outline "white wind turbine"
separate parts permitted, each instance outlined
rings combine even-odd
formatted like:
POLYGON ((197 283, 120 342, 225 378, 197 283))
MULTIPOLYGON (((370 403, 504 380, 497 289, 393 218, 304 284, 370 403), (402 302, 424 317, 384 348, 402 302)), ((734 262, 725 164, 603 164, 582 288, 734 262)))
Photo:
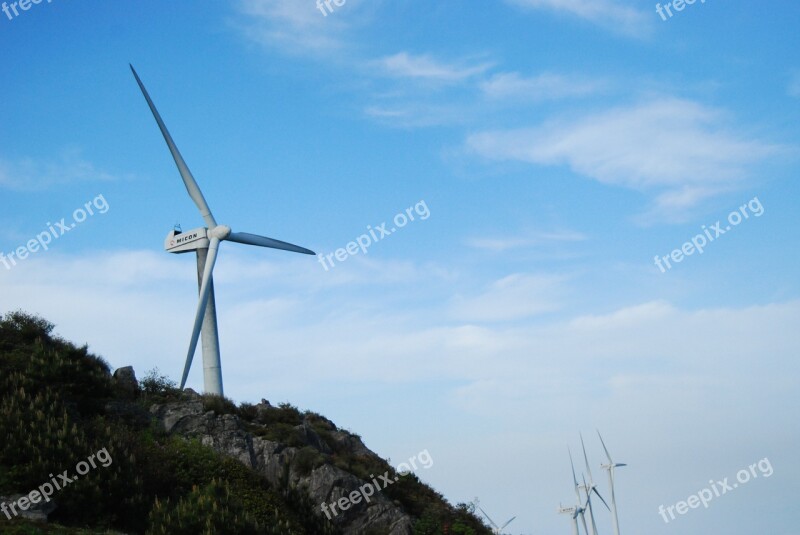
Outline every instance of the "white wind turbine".
POLYGON ((580 492, 580 487, 577 480, 575 472, 573 460, 571 454, 571 450, 568 449, 570 460, 572 472, 574 489, 576 496, 576 516, 580 515, 585 534, 589 535, 589 531, 587 525, 585 517, 586 505, 581 506, 582 500, 580 492))
POLYGON ((614 474, 616 468, 627 466, 625 463, 614 463, 598 429, 598 435, 608 460, 608 464, 602 464, 601 468, 608 471, 608 475, 611 492, 611 503, 614 532, 615 535, 619 535, 620 533, 615 494, 615 485, 614 487, 615 478, 614 474))
POLYGON ((516 517, 516 515, 510 519, 504 524, 502 526, 498 526, 488 515, 482 508, 478 507, 483 514, 489 521, 493 528, 492 530, 495 535, 501 535, 503 529, 511 523, 516 517))
POLYGON ((184 232, 174 230, 168 234, 165 243, 165 248, 168 252, 180 254, 196 250, 199 291, 199 300, 180 387, 184 388, 199 338, 202 331, 202 344, 204 375, 204 391, 208 393, 223 396, 223 391, 218 334, 213 283, 213 271, 220 243, 224 241, 277 249, 312 255, 316 253, 308 249, 273 239, 249 233, 232 232, 230 226, 218 225, 203 195, 138 75, 131 64, 131 69, 138 85, 156 121, 179 171, 189 195, 196 205, 207 226, 184 232))
POLYGON ((610 511, 610 509, 608 505, 597 489, 597 487, 594 483, 585 447, 584 440, 580 435, 585 465, 589 478, 589 483, 587 484, 585 478, 583 488, 586 493, 587 497, 586 505, 588 509, 590 516, 592 531, 592 535, 597 535, 597 528, 594 515, 593 514, 593 508, 591 498, 593 492, 603 503, 610 511))

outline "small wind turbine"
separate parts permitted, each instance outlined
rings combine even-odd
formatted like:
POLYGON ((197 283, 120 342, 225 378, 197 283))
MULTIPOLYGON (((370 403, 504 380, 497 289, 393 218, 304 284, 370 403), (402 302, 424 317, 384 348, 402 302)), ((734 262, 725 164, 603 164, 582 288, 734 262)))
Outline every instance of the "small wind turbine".
POLYGON ((504 524, 502 526, 498 526, 488 515, 482 508, 478 507, 483 514, 489 521, 493 528, 492 530, 495 535, 502 535, 502 530, 512 522, 516 517, 516 515, 510 519, 504 524))
POLYGON ((576 515, 580 515, 584 530, 587 535, 589 535, 589 533, 585 517, 586 505, 581 506, 582 500, 580 492, 580 487, 577 480, 575 472, 573 460, 571 454, 571 452, 568 448, 572 471, 573 481, 574 488, 576 496, 576 515))
POLYGON ((583 488, 586 493, 587 500, 586 502, 590 517, 592 529, 592 535, 597 535, 597 528, 593 512, 591 497, 592 493, 595 493, 597 497, 601 500, 606 507, 610 510, 608 505, 597 489, 597 487, 594 483, 585 447, 584 440, 580 435, 585 465, 589 478, 589 482, 587 486, 585 478, 583 488))
POLYGON ((312 255, 316 253, 308 249, 262 236, 247 233, 233 232, 229 226, 218 225, 202 193, 167 129, 162 119, 138 75, 131 64, 131 69, 138 85, 156 121, 177 166, 189 195, 196 205, 207 226, 184 232, 175 229, 169 233, 165 242, 165 248, 168 252, 177 254, 196 251, 199 292, 199 301, 180 387, 184 388, 199 338, 202 331, 202 343, 205 393, 223 396, 223 390, 213 280, 213 271, 220 242, 227 241, 312 255))
POLYGON ((616 468, 627 466, 625 463, 614 463, 598 429, 598 435, 608 460, 608 464, 602 464, 601 468, 608 471, 608 475, 611 492, 611 506, 613 518, 614 534, 616 535, 620 535, 618 516, 615 495, 615 488, 614 483, 615 479, 614 474, 616 468))

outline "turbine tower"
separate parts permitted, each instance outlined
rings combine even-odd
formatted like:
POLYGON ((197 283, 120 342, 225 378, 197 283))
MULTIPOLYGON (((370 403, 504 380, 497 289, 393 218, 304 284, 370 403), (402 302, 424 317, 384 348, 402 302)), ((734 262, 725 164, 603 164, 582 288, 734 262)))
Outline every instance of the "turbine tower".
POLYGON ((586 503, 590 516, 592 531, 592 535, 598 535, 591 499, 592 492, 597 496, 610 511, 610 509, 608 505, 597 489, 597 487, 594 483, 585 447, 584 440, 580 435, 585 465, 589 478, 588 485, 585 479, 584 480, 583 488, 586 493, 587 500, 586 503))
POLYGON ((488 515, 482 508, 478 507, 483 514, 489 521, 493 528, 492 530, 495 535, 502 535, 502 530, 512 522, 516 517, 516 515, 510 519, 504 524, 502 526, 498 526, 488 515))
POLYGON ((618 516, 615 495, 615 485, 614 487, 615 478, 614 474, 616 468, 627 466, 625 463, 614 463, 598 429, 598 435, 608 460, 608 464, 602 464, 601 468, 608 471, 608 475, 611 492, 611 503, 614 532, 615 535, 620 535, 618 516))
POLYGON ((316 254, 308 249, 277 240, 253 234, 232 231, 228 225, 218 225, 199 187, 174 142, 154 104, 135 70, 131 64, 131 70, 164 138, 177 167, 189 195, 199 210, 201 215, 207 226, 185 232, 174 230, 168 234, 165 243, 165 251, 178 254, 196 251, 199 294, 199 300, 180 387, 184 389, 201 332, 204 374, 204 389, 206 393, 223 396, 223 389, 213 279, 213 271, 217 257, 219 245, 223 241, 227 241, 312 255, 316 254))

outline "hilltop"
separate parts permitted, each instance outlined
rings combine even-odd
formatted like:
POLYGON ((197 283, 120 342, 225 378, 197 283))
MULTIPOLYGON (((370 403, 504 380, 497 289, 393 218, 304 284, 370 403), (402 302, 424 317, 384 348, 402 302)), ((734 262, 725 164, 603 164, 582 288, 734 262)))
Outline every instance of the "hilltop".
POLYGON ((358 435, 341 429, 324 416, 285 404, 236 404, 227 399, 178 390, 173 382, 153 370, 139 382, 130 366, 112 372, 104 360, 52 334, 54 326, 41 318, 17 311, 0 318, 0 435, 6 440, 0 453, 0 529, 1 533, 132 534, 264 534, 321 535, 379 534, 383 535, 490 534, 466 503, 454 506, 411 473, 397 473, 388 462, 367 449, 358 435), (380 483, 382 473, 385 487, 367 497, 367 486, 380 483), (326 515, 321 504, 344 504, 326 515))

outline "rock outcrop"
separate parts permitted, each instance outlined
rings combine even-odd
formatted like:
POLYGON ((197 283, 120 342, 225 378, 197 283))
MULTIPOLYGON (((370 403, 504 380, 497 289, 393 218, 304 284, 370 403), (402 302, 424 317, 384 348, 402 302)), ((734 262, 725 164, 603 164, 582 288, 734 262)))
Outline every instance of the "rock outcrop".
POLYGON ((123 397, 134 398, 139 391, 139 386, 133 367, 128 366, 117 369, 113 374, 113 382, 116 389, 123 397))
MULTIPOLYGON (((347 535, 371 532, 393 535, 411 535, 413 520, 396 504, 378 491, 367 500, 358 500, 345 510, 337 509, 327 514, 323 512, 323 504, 329 505, 347 497, 369 483, 332 464, 323 464, 308 471, 298 461, 298 452, 307 447, 321 454, 331 454, 334 449, 347 451, 356 456, 377 456, 366 447, 359 437, 338 429, 329 421, 324 421, 326 439, 320 436, 306 417, 301 425, 296 427, 297 435, 305 447, 292 446, 258 436, 258 423, 245 423, 238 416, 205 411, 203 399, 191 392, 188 400, 151 406, 151 412, 166 432, 197 439, 219 453, 235 459, 262 475, 277 489, 291 489, 305 493, 316 506, 315 510, 318 515, 325 515, 347 535)), ((255 406, 256 411, 272 408, 267 401, 255 406)))
MULTIPOLYGON (((17 506, 13 508, 7 507, 8 515, 18 516, 25 519, 39 522, 46 523, 50 514, 57 508, 56 504, 51 500, 45 501, 41 499, 41 494, 38 497, 34 496, 33 498, 38 500, 37 504, 27 500, 28 507, 24 510, 17 506)), ((0 496, 0 503, 5 504, 17 504, 20 498, 29 498, 31 495, 16 494, 9 496, 0 496)))

